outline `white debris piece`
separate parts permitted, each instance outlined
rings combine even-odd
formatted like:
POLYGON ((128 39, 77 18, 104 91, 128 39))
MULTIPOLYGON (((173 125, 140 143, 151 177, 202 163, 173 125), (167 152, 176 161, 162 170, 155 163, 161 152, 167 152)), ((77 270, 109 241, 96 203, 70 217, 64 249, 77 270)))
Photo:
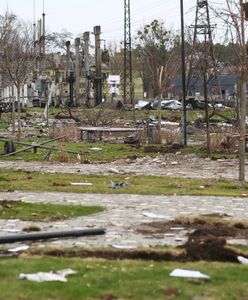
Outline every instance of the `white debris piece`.
POLYGON ((30 248, 28 245, 24 245, 14 248, 8 249, 8 251, 14 253, 22 251, 24 251, 30 248))
POLYGON ((136 247, 137 246, 128 245, 114 244, 113 243, 112 247, 118 249, 135 249, 136 247))
POLYGON ((177 269, 173 270, 170 274, 170 276, 175 277, 182 277, 193 278, 206 279, 210 279, 210 277, 198 271, 194 271, 182 269, 177 269))
POLYGON ((93 184, 92 183, 84 182, 71 182, 70 184, 73 186, 92 186, 93 184))
POLYGON ((182 231, 186 229, 183 227, 171 227, 170 230, 178 231, 182 231))
POLYGON ((140 109, 140 110, 144 108, 148 108, 151 104, 149 101, 143 100, 139 100, 137 104, 135 104, 134 108, 136 109, 140 109))
POLYGON ((7 222, 10 223, 15 223, 21 221, 18 219, 8 219, 7 222))
POLYGON ((2 229, 1 230, 1 231, 11 233, 17 233, 22 231, 20 229, 12 228, 4 228, 2 229))
POLYGON ((237 258, 240 263, 244 264, 248 264, 248 259, 244 257, 240 256, 237 257, 237 258))
POLYGON ((94 147, 93 147, 89 149, 92 149, 90 150, 97 151, 102 151, 102 148, 94 147))
POLYGON ((149 218, 160 219, 169 219, 169 217, 164 215, 156 214, 154 213, 144 212, 143 215, 149 218))
POLYGON ((67 280, 66 276, 75 274, 78 272, 71 269, 64 269, 54 272, 55 271, 45 272, 40 272, 32 274, 28 274, 20 273, 19 275, 19 279, 24 279, 35 282, 41 282, 52 281, 67 282, 67 280))

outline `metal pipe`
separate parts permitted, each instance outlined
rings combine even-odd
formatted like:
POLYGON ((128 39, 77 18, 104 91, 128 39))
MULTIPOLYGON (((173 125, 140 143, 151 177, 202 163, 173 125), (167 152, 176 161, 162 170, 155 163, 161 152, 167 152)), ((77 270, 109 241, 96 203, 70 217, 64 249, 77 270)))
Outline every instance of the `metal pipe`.
POLYGON ((13 243, 23 241, 31 241, 47 239, 54 238, 73 237, 88 236, 97 235, 101 235, 106 233, 106 230, 102 228, 97 228, 99 229, 94 229, 74 230, 58 232, 44 232, 25 234, 13 235, 0 237, 0 244, 11 243, 13 243))

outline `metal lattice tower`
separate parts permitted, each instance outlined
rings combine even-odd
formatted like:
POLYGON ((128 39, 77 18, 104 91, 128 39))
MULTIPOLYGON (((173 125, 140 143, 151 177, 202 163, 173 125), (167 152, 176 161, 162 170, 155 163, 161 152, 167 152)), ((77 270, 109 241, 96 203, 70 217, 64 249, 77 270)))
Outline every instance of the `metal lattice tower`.
POLYGON ((208 0, 197 0, 195 21, 195 25, 190 27, 194 29, 193 44, 193 50, 189 60, 188 72, 187 87, 187 92, 189 92, 189 87, 191 78, 193 72, 202 74, 202 68, 208 69, 209 79, 213 79, 217 74, 216 70, 217 70, 216 62, 214 53, 213 46, 212 32, 214 27, 210 25, 210 20, 208 0), (209 70, 213 70, 210 73, 209 70))
POLYGON ((212 32, 213 28, 210 23, 209 9, 208 0, 197 0, 196 15, 195 19, 194 34, 194 47, 198 48, 197 47, 197 43, 201 42, 201 41, 205 42, 208 46, 205 50, 209 56, 213 59, 214 59, 213 45, 212 32))
POLYGON ((131 23, 130 4, 130 0, 124 0, 124 104, 133 104, 133 91, 132 70, 132 51, 131 32, 131 23))
MULTIPOLYGON (((209 82, 217 77, 216 67, 216 63, 214 55, 213 46, 212 31, 213 27, 210 25, 210 21, 208 0, 197 0, 196 15, 195 21, 194 30, 193 51, 195 55, 195 60, 194 64, 195 72, 197 72, 203 80, 203 88, 205 107, 206 130, 207 144, 207 151, 210 155, 211 149, 211 145, 209 125, 208 99, 209 92, 208 87, 209 82)), ((193 66, 192 62, 190 66, 193 66)))
POLYGON ((203 64, 206 69, 204 72, 208 72, 209 68, 215 69, 215 60, 213 48, 213 41, 212 36, 213 26, 211 26, 210 21, 209 9, 208 0, 197 0, 196 13, 194 29, 193 50, 196 55, 198 66, 200 66, 203 64))

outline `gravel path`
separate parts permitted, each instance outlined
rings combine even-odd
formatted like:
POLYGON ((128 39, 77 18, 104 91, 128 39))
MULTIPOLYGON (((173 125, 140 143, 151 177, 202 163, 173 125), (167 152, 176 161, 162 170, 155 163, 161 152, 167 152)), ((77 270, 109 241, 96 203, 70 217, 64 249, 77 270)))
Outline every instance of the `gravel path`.
POLYGON ((174 176, 192 178, 215 178, 238 179, 238 159, 222 159, 218 160, 202 159, 193 154, 192 155, 170 154, 169 155, 161 156, 155 158, 147 157, 135 159, 126 159, 120 160, 107 164, 88 164, 76 163, 72 164, 66 163, 50 163, 44 162, 40 163, 36 162, 14 161, 0 161, 0 168, 21 169, 31 171, 67 173, 94 174, 108 175, 113 173, 120 174, 130 174, 149 175, 174 176))
MULTIPOLYGON (((92 216, 75 218, 59 222, 36 222, 35 225, 40 227, 42 231, 55 231, 85 228, 106 228, 107 232, 102 236, 61 239, 45 242, 34 243, 40 247, 51 246, 62 248, 79 246, 84 247, 107 247, 115 245, 135 246, 180 245, 186 241, 185 230, 177 231, 172 236, 160 235, 143 235, 135 231, 140 224, 156 221, 165 221, 180 216, 192 216, 215 213, 228 214, 229 219, 248 221, 248 198, 215 197, 171 196, 112 195, 99 195, 93 194, 21 192, 16 191, 12 193, 0 192, 0 200, 20 200, 32 202, 91 205, 101 205, 106 207, 106 211, 92 216), (146 213, 152 213, 154 218, 145 215, 146 213)), ((77 163, 71 164, 39 163, 19 161, 0 161, 0 168, 19 169, 31 171, 50 172, 109 175, 114 173, 119 174, 136 174, 186 177, 191 178, 215 178, 238 179, 238 161, 227 159, 217 160, 201 159, 194 155, 183 155, 179 153, 152 158, 148 157, 135 159, 126 159, 107 164, 85 164, 77 163)), ((5 235, 20 231, 24 228, 35 224, 31 222, 0 220, 0 234, 5 235)), ((241 242, 248 246, 248 240, 241 242)))
MULTIPOLYGON (((163 234, 143 235, 135 231, 138 225, 155 221, 164 221, 172 219, 179 216, 194 216, 205 214, 217 213, 221 215, 227 215, 228 220, 243 220, 248 221, 248 199, 244 198, 219 197, 165 196, 116 195, 85 194, 65 193, 56 193, 20 192, 6 193, 2 192, 0 195, 0 200, 21 200, 34 203, 40 202, 45 203, 75 204, 88 205, 101 205, 107 208, 105 212, 89 216, 53 222, 36 222, 35 225, 40 227, 42 231, 56 231, 89 228, 106 228, 106 234, 101 236, 60 239, 44 242, 34 243, 40 247, 49 246, 61 248, 72 247, 76 246, 93 248, 117 245, 139 247, 137 246, 180 245, 186 241, 185 232, 184 230, 175 231, 174 235, 168 236, 163 234), (147 215, 148 212, 153 215, 147 215)), ((17 220, 0 220, 0 235, 14 234, 10 232, 21 230, 26 227, 34 225, 34 223, 17 220)), ((242 241, 243 244, 248 246, 248 241, 242 241)), ((7 247, 13 247, 13 245, 7 245, 7 247)))

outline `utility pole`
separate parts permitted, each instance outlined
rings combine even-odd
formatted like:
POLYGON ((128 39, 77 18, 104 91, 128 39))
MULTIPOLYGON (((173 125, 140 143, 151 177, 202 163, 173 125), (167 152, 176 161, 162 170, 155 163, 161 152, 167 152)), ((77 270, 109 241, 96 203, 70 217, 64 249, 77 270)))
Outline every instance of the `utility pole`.
MULTIPOLYGON (((74 75, 72 71, 71 64, 70 49, 70 45, 71 47, 70 41, 66 41, 66 62, 67 66, 65 67, 67 68, 66 73, 66 77, 68 84, 67 89, 67 91, 69 87, 69 98, 67 95, 67 102, 69 107, 72 107, 74 103, 73 96, 74 94, 74 90, 73 85, 75 81, 75 79, 74 75)), ((67 94, 68 96, 68 91, 67 94)))
POLYGON ((183 0, 180 0, 181 18, 181 51, 182 71, 182 104, 183 108, 182 115, 182 125, 183 141, 183 145, 186 146, 187 146, 187 122, 186 117, 187 119, 186 110, 186 74, 185 55, 185 42, 184 23, 184 11, 183 0))
POLYGON ((95 63, 96 67, 95 76, 94 82, 95 80, 95 99, 96 105, 98 105, 102 103, 102 83, 101 64, 101 50, 100 46, 101 40, 100 41, 101 28, 100 26, 96 26, 94 27, 95 43, 95 63))
MULTIPOLYGON (((209 125, 208 99, 208 84, 210 80, 210 77, 208 73, 209 68, 216 71, 216 65, 214 56, 212 34, 212 27, 210 24, 210 20, 208 0, 197 0, 196 13, 195 21, 194 30, 193 51, 195 52, 196 58, 194 69, 200 69, 200 75, 203 79, 203 87, 205 107, 206 129, 207 147, 207 151, 209 155, 211 151, 211 145, 209 125), (204 49, 201 47, 204 42, 204 49)), ((215 76, 217 74, 211 74, 215 76)), ((191 65, 192 67, 192 60, 191 65)))
POLYGON ((75 104, 76 106, 80 104, 80 71, 79 54, 80 38, 76 38, 75 41, 75 48, 76 52, 75 59, 75 104))
POLYGON ((134 105, 134 92, 133 88, 132 69, 132 52, 131 31, 131 21, 130 4, 130 0, 124 0, 124 104, 130 104, 134 105))
POLYGON ((89 106, 90 94, 89 96, 90 90, 90 72, 89 55, 89 42, 90 32, 84 32, 83 37, 84 44, 83 42, 84 48, 84 66, 86 82, 86 105, 89 106))
POLYGON ((43 11, 42 18, 42 32, 41 41, 42 55, 43 60, 45 56, 45 33, 46 35, 45 28, 45 14, 43 11))
POLYGON ((66 41, 66 76, 68 77, 71 70, 71 63, 70 52, 70 48, 71 44, 70 41, 66 41))

